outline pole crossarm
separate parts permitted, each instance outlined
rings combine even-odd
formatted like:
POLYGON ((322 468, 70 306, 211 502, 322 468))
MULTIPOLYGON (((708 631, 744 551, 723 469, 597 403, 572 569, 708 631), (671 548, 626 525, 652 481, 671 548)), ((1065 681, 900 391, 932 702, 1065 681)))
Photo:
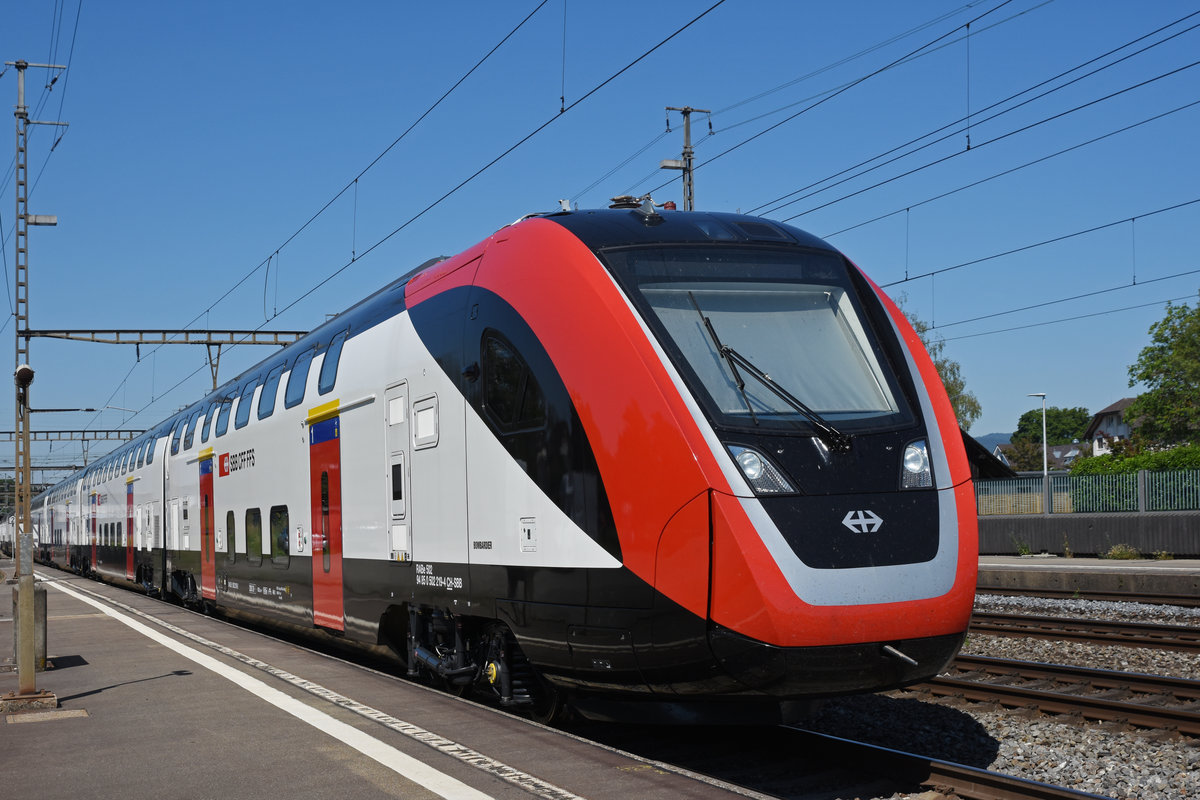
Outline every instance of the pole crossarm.
POLYGON ((97 330, 63 330, 24 330, 20 335, 29 338, 46 338, 114 344, 142 344, 241 345, 246 344, 283 346, 296 341, 309 332, 304 331, 224 330, 147 330, 125 329, 97 330))
MULTIPOLYGON (((31 441, 132 441, 145 432, 140 430, 118 429, 109 430, 61 430, 29 431, 31 441)), ((14 442, 17 433, 13 431, 0 431, 0 442, 14 442)))

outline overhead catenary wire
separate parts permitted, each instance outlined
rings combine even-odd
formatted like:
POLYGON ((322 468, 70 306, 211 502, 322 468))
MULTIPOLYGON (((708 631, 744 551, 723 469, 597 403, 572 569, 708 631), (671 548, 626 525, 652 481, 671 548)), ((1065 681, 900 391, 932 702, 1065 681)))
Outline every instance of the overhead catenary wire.
POLYGON ((941 339, 942 342, 947 342, 1024 330, 1102 316, 1125 311, 1158 306, 1179 301, 1190 300, 1198 295, 1193 294, 1140 304, 1056 319, 988 331, 960 335, 941 339))
POLYGON ((1200 274, 1200 269, 1193 269, 1143 281, 1139 284, 1135 282, 1107 288, 1091 291, 1002 311, 994 312, 952 322, 929 326, 929 330, 933 331, 1007 315, 1046 307, 1130 289, 1149 284, 1200 274))
MULTIPOLYGON (((709 137, 713 135, 711 129, 711 118, 728 112, 852 62, 880 49, 916 34, 936 24, 981 4, 981 0, 975 0, 914 27, 876 43, 864 49, 774 87, 738 101, 710 113, 710 128, 709 137)), ((572 195, 571 200, 578 199, 631 162, 671 132, 668 124, 666 131, 658 135, 616 166, 610 169, 584 189, 572 195)), ((814 96, 796 101, 750 118, 720 128, 717 132, 722 133, 777 113, 840 88, 835 86, 814 96)), ((1046 0, 1037 6, 1020 12, 983 29, 987 30, 1049 4, 1054 0, 1046 0)), ((637 187, 661 172, 657 168, 626 189, 622 194, 632 194, 637 187)), ((702 146, 708 136, 695 142, 696 147, 702 146)), ((920 54, 922 56, 932 52, 936 52, 936 48, 920 54)))
MULTIPOLYGON (((182 327, 187 328, 193 325, 231 295, 261 269, 268 269, 272 259, 278 260, 281 256, 281 251, 321 216, 352 187, 357 188, 357 182, 374 167, 492 56, 501 47, 515 35, 549 0, 542 1, 455 82, 432 104, 381 152, 319 209, 277 247, 265 259, 244 275, 215 300, 182 327)), ((128 373, 114 390, 114 395, 129 378, 128 373)), ((266 317, 266 323, 281 313, 276 309, 270 317, 266 317)), ((98 413, 87 425, 94 424, 99 417, 98 413)), ((352 249, 352 261, 360 257, 352 249)), ((158 345, 149 352, 154 354, 162 345, 158 345)), ((264 288, 264 317, 265 313, 265 292, 264 288)), ((198 373, 197 369, 188 378, 198 373)))
POLYGON ((1127 223, 1135 219, 1155 216, 1184 208, 1200 203, 1200 198, 1190 200, 1121 219, 1065 234, 1048 239, 945 267, 940 268, 887 283, 881 284, 882 289, 927 277, 931 277, 1000 258, 1071 239, 1127 223))
MULTIPOLYGON (((813 110, 827 102, 881 74, 952 35, 957 30, 964 26, 959 26, 941 35, 900 57, 827 95, 797 112, 732 146, 697 166, 698 169, 740 149, 751 142, 813 110)), ((983 19, 1009 4, 1013 0, 1005 0, 997 6, 970 20, 967 24, 983 19)), ((671 181, 667 181, 654 189, 655 191, 668 185, 671 181)))
MULTIPOLYGON (((542 123, 473 173, 359 254, 357 259, 344 263, 279 310, 275 316, 285 313, 416 221, 467 185, 571 110, 578 106, 724 4, 727 0, 718 0, 707 8, 621 68, 594 86, 590 90, 542 123)), ((185 383, 205 368, 204 363, 160 396, 164 396, 185 383)), ((262 264, 239 282, 245 282, 262 264)), ((235 341, 228 349, 236 348, 239 343, 235 341)), ((259 325, 255 330, 261 329, 269 320, 259 325)), ((138 413, 145 411, 148 406, 140 409, 138 413)))
POLYGON ((945 198, 957 193, 1014 173, 1020 170, 1039 164, 1129 131, 1199 105, 1200 100, 1195 100, 1161 113, 1038 158, 957 187, 886 213, 827 234, 822 234, 822 238, 828 239, 902 213, 907 213, 914 209, 945 198))
MULTIPOLYGON (((941 142, 947 141, 965 130, 965 127, 954 127, 961 125, 967 118, 962 117, 934 130, 913 138, 882 153, 863 160, 852 166, 750 209, 751 214, 772 205, 774 207, 763 213, 774 213, 801 200, 811 197, 921 151, 941 142), (868 165, 885 158, 946 130, 944 135, 868 168, 819 189, 814 188, 868 165), (813 188, 815 190, 798 198, 793 196, 813 188)), ((1200 27, 1200 22, 1185 29, 1107 64, 1023 101, 983 119, 975 119, 973 124, 978 125, 992 121, 1013 111, 1097 74, 1200 27)), ((1100 55, 994 103, 975 113, 975 116, 992 110, 1021 96, 1042 88, 1049 84, 1141 41, 1179 23, 1197 15, 1198 11, 1100 55)), ((945 160, 944 158, 923 166, 925 168, 945 160)), ((1115 94, 1102 97, 1100 101, 1111 99, 1115 94)), ((960 155, 967 151, 956 151, 953 156, 960 155)), ((1056 118, 1060 115, 1049 117, 1048 121, 1056 118)), ((1143 84, 1138 84, 1130 88, 1138 88, 1143 84)), ((1169 76, 1173 73, 1168 73, 1158 78, 1169 76)), ((1024 131, 1028 126, 1017 131, 1024 131)), ((899 177, 908 176, 910 172, 899 177)))
MULTIPOLYGON (((1098 104, 1199 66, 1200 60, 1186 65, 1080 105, 994 137, 974 146, 975 150, 1001 141, 1098 104)), ((788 222, 901 179, 912 175, 936 165, 944 163, 965 154, 966 151, 957 151, 871 185, 784 218, 782 221, 788 222)))

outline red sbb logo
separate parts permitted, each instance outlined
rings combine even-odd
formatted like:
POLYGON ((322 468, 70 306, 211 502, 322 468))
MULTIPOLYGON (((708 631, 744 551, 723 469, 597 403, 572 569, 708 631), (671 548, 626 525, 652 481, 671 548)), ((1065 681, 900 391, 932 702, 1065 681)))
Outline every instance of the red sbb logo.
POLYGON ((236 453, 223 453, 218 456, 218 474, 222 477, 227 476, 234 472, 244 469, 250 468, 255 465, 255 453, 253 448, 236 453))

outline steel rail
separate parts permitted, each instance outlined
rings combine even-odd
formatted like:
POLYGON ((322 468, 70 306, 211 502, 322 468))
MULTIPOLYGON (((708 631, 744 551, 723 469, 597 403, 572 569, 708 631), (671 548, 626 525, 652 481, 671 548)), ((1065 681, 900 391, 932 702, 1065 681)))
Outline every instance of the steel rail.
POLYGON ((1039 638, 1072 640, 1095 643, 1177 650, 1187 652, 1200 652, 1200 628, 1178 625, 1126 622, 987 612, 974 612, 970 627, 972 632, 994 634, 1004 636, 1025 636, 1039 638))
POLYGON ((1099 798, 1103 796, 971 766, 929 758, 924 756, 789 726, 789 730, 803 740, 803 751, 817 750, 829 753, 831 758, 846 763, 857 763, 899 781, 933 788, 943 793, 951 793, 964 800, 1076 800, 1099 798))
POLYGON ((1192 680, 1028 662, 961 655, 954 663, 957 668, 994 676, 1013 676, 1028 680, 1070 683, 1076 691, 1083 685, 1106 691, 1107 695, 1085 694, 1048 690, 1044 686, 1026 687, 942 675, 908 689, 944 697, 960 697, 971 701, 992 702, 1010 708, 1034 707, 1050 713, 1076 715, 1086 719, 1108 722, 1119 722, 1146 728, 1175 730, 1189 736, 1200 736, 1200 712, 1179 706, 1158 706, 1124 700, 1113 695, 1149 694, 1159 697, 1168 695, 1176 701, 1194 704, 1200 699, 1200 682, 1192 680))
POLYGON ((1023 588, 1015 587, 976 587, 977 594, 1041 597, 1051 599, 1075 599, 1100 600, 1118 602, 1132 602, 1156 605, 1174 605, 1193 608, 1200 607, 1200 596, 1192 594, 1102 592, 1074 589, 1023 588))

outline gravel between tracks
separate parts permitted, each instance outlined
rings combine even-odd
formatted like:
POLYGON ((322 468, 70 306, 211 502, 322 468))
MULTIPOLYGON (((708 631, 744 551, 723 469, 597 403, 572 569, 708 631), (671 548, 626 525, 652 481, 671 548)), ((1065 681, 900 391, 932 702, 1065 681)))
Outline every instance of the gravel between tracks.
MULTIPOLYGON (((933 702, 902 692, 832 700, 808 728, 904 750, 926 747, 926 755, 1115 798, 1200 798, 1200 740, 1169 733, 1148 732, 963 702, 933 702)), ((1110 645, 1100 646, 1027 638, 971 635, 962 652, 970 654, 1190 678, 1200 677, 1200 657, 1178 652, 1110 645)), ((979 595, 976 610, 1135 621, 1200 626, 1200 610, 1113 602, 979 595)), ((905 795, 926 800, 937 794, 905 795)))

